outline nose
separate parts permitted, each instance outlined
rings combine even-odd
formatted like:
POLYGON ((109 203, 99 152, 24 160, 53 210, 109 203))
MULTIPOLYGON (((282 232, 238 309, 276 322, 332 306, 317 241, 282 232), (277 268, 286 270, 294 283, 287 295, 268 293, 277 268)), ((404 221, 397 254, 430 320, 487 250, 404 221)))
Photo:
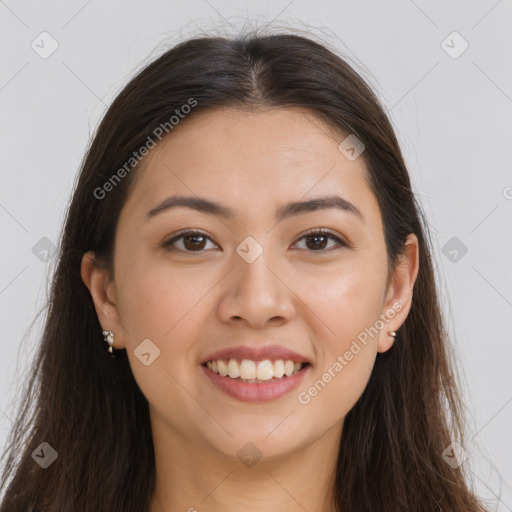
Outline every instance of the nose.
POLYGON ((290 321, 294 314, 293 291, 287 286, 285 277, 275 264, 271 264, 267 256, 270 251, 266 250, 255 260, 249 263, 235 253, 234 258, 234 267, 226 278, 222 295, 219 302, 218 311, 220 317, 223 322, 246 323, 255 328, 262 328, 268 325, 276 326, 290 321))

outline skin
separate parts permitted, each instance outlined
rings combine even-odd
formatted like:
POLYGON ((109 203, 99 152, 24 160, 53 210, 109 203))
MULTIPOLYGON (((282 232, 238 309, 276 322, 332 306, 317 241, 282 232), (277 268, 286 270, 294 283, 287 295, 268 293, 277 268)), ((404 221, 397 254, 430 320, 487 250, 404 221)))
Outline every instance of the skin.
POLYGON ((365 390, 377 353, 389 350, 394 340, 387 332, 400 329, 408 314, 418 270, 418 241, 414 234, 409 235, 404 256, 389 276, 382 221, 377 200, 366 181, 366 168, 362 157, 350 162, 337 148, 344 138, 306 110, 295 108, 247 112, 220 108, 186 120, 148 154, 120 216, 116 234, 113 277, 93 263, 94 252, 88 252, 82 260, 82 278, 91 293, 101 326, 115 332, 115 349, 126 349, 135 379, 149 402, 156 461, 157 481, 150 511, 247 511, 280 510, 286 512, 332 510, 333 475, 344 418, 365 390), (300 387, 280 399, 263 403, 242 402, 220 392, 203 374, 199 363, 214 350, 241 344, 266 345, 270 339, 306 356, 313 366, 300 387), (307 389, 348 350, 357 336, 396 304, 402 308, 307 405, 298 402, 298 393, 307 389), (179 194, 202 196, 226 204, 237 212, 230 221, 182 207, 166 211, 144 223, 144 214, 168 196, 179 194), (304 200, 335 193, 355 204, 365 218, 337 209, 321 209, 275 223, 275 209, 289 201, 304 200), (200 230, 209 237, 199 249, 187 251, 184 238, 175 242, 176 253, 161 245, 186 227, 200 230), (263 253, 250 264, 238 255, 235 248, 249 235, 263 247, 263 253), (311 228, 328 228, 348 244, 346 248, 330 238, 316 246, 302 236, 311 228), (133 353, 144 339, 151 339, 161 354, 147 367, 133 353), (250 441, 263 455, 251 468, 242 464, 236 453, 250 441))

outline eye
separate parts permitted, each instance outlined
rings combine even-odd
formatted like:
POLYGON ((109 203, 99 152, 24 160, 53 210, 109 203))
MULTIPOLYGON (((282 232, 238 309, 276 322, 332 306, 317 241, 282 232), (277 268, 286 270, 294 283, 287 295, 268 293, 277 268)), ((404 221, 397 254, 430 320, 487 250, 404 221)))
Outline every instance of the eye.
POLYGON ((342 246, 347 247, 347 244, 329 230, 323 229, 312 229, 300 238, 299 241, 304 240, 306 241, 306 247, 309 249, 313 249, 309 252, 322 252, 327 251, 333 247, 326 247, 326 244, 329 239, 334 240, 337 244, 342 246))
POLYGON ((181 233, 169 240, 163 243, 163 247, 167 248, 171 251, 194 252, 199 252, 205 249, 206 240, 211 240, 208 236, 201 232, 189 230, 181 233), (178 240, 181 244, 181 248, 175 245, 178 240))

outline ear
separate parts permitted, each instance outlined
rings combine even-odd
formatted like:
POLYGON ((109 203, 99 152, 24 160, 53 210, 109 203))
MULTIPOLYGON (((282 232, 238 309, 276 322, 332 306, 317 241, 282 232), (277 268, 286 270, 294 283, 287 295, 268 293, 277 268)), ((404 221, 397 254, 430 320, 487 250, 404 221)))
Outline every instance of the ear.
POLYGON ((377 348, 378 352, 386 352, 392 345, 395 339, 389 333, 389 331, 397 331, 405 321, 411 308, 414 284, 416 280, 419 268, 419 247, 418 240, 415 234, 410 233, 407 238, 405 244, 404 253, 399 256, 399 259, 387 289, 385 303, 381 312, 387 320, 383 329, 380 330, 377 348))
POLYGON ((81 277, 91 294, 99 322, 104 330, 110 330, 114 332, 114 349, 120 349, 125 348, 124 335, 124 331, 119 320, 119 315, 116 300, 116 295, 115 284, 107 269, 103 268, 95 259, 95 253, 89 250, 82 258, 81 269, 81 277))

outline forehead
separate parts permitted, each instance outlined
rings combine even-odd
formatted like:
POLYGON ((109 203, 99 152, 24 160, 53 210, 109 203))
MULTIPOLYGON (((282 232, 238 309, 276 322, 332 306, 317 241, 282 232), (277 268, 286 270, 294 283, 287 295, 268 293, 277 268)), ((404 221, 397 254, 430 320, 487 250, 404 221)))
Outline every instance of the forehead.
POLYGON ((309 110, 297 108, 276 108, 253 111, 218 108, 204 112, 198 112, 178 126, 146 156, 134 182, 128 201, 133 208, 145 211, 170 195, 178 193, 213 198, 222 197, 225 203, 233 204, 235 208, 248 208, 246 214, 254 214, 255 206, 275 210, 277 203, 336 193, 357 204, 360 210, 373 214, 378 206, 367 180, 367 170, 362 156, 351 161, 338 148, 348 134, 334 129, 309 110))

